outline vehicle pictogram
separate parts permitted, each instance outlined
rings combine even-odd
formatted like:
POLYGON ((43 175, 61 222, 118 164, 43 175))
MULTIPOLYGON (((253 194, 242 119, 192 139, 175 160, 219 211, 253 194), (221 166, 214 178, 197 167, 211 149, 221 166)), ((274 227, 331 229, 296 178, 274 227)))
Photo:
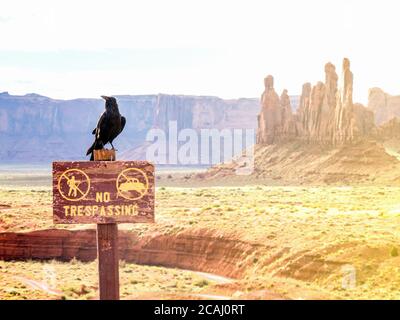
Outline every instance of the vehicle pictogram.
POLYGON ((128 200, 137 200, 141 198, 146 195, 148 190, 149 184, 148 179, 146 175, 142 170, 135 168, 129 168, 124 170, 118 175, 116 183, 116 187, 118 192, 118 195, 128 200))

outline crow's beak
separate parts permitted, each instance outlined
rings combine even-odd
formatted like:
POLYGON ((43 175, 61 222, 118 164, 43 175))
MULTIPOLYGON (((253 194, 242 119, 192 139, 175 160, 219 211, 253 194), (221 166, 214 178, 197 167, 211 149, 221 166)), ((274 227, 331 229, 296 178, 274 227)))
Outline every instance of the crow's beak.
POLYGON ((102 96, 100 97, 107 101, 109 98, 108 96, 102 96))

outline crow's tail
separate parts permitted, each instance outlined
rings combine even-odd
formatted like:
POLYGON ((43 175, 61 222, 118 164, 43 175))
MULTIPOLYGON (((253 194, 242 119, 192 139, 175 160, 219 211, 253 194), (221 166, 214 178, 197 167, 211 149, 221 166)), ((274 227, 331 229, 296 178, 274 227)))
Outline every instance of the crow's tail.
POLYGON ((93 149, 94 151, 96 144, 96 140, 87 151, 86 156, 88 156, 88 155, 93 153, 93 149))
POLYGON ((93 151, 96 150, 102 149, 104 146, 102 142, 98 140, 95 140, 91 146, 87 151, 86 156, 91 155, 90 160, 90 161, 94 161, 94 156, 93 151))

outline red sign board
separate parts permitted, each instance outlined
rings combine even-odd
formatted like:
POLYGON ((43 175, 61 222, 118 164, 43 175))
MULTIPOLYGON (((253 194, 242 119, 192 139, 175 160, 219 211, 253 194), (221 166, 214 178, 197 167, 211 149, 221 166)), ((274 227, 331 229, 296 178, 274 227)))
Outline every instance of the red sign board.
POLYGON ((55 224, 118 223, 129 223, 154 222, 154 167, 151 163, 144 161, 83 161, 79 162, 53 162, 53 218, 55 224))

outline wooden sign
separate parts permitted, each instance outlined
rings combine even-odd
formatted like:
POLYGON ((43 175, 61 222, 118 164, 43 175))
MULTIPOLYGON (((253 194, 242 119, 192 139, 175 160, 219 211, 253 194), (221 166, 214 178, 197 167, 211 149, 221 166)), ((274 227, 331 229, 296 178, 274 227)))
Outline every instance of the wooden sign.
POLYGON ((53 162, 53 218, 55 224, 122 223, 154 222, 154 167, 151 163, 144 161, 84 161, 80 162, 53 162))

